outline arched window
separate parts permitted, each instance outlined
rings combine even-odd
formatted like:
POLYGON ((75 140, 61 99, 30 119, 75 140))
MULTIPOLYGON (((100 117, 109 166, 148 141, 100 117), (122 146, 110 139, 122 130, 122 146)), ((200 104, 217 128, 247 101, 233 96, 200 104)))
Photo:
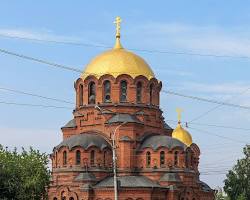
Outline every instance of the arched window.
POLYGON ((152 84, 150 84, 150 89, 149 93, 150 97, 150 104, 152 104, 153 96, 153 89, 154 85, 152 84))
POLYGON ((61 200, 66 200, 66 193, 67 192, 63 191, 61 193, 61 200))
POLYGON ((63 153, 63 165, 66 165, 67 163, 67 152, 65 150, 63 153))
POLYGON ((54 196, 53 200, 57 200, 56 196, 55 198, 54 196))
POLYGON ((142 93, 142 83, 140 82, 138 82, 136 88, 136 101, 137 103, 141 103, 142 93))
POLYGON ((187 151, 186 154, 186 166, 187 168, 192 167, 193 157, 192 158, 192 153, 189 151, 187 151))
POLYGON ((103 165, 105 168, 106 164, 106 157, 107 151, 104 151, 103 158, 103 165))
POLYGON ((81 161, 81 154, 80 150, 77 150, 76 153, 76 165, 80 165, 81 161))
POLYGON ((69 200, 74 200, 74 198, 72 197, 70 197, 69 200))
POLYGON ((121 80, 120 87, 120 102, 126 102, 127 100, 127 83, 124 79, 122 82, 121 80))
POLYGON ((57 153, 56 151, 55 158, 55 167, 57 167, 58 163, 57 165, 58 156, 57 158, 57 153))
POLYGON ((89 104, 95 104, 96 96, 96 92, 95 83, 94 82, 90 82, 89 85, 89 95, 88 100, 89 104))
POLYGON ((93 149, 90 153, 90 165, 93 166, 94 166, 95 162, 95 152, 93 149))
POLYGON ((161 166, 165 164, 165 153, 166 152, 162 151, 160 153, 160 164, 161 166))
POLYGON ((83 104, 83 86, 84 85, 80 84, 79 89, 79 106, 82 106, 83 104))
POLYGON ((109 103, 107 102, 111 102, 111 85, 110 81, 106 80, 103 85, 104 87, 104 102, 109 103))
POLYGON ((195 166, 194 163, 194 158, 192 153, 190 153, 190 166, 191 168, 195 166))
POLYGON ((151 153, 148 151, 146 154, 146 167, 148 167, 149 168, 151 164, 151 153))
POLYGON ((174 165, 177 166, 178 164, 178 151, 175 151, 174 154, 174 165))

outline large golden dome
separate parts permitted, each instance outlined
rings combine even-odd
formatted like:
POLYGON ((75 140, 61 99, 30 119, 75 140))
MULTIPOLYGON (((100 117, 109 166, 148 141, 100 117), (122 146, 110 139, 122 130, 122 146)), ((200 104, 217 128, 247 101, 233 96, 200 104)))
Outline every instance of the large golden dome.
POLYGON ((93 75, 98 78, 103 75, 108 74, 113 76, 116 77, 122 74, 127 74, 134 78, 137 76, 142 75, 149 79, 153 78, 154 74, 150 67, 143 58, 123 48, 121 44, 120 43, 120 31, 119 27, 118 27, 116 35, 116 42, 114 48, 110 50, 104 52, 94 58, 85 68, 84 72, 83 72, 81 77, 84 79, 89 75, 93 75))

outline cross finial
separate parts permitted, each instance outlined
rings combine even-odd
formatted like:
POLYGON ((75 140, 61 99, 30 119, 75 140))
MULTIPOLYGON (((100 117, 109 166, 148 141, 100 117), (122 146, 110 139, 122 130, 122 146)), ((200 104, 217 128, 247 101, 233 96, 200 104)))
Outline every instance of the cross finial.
POLYGON ((178 115, 178 122, 180 125, 181 121, 181 113, 184 111, 180 108, 177 108, 176 111, 178 115))
POLYGON ((118 16, 117 16, 114 22, 116 25, 116 38, 120 38, 120 25, 122 21, 120 17, 118 16))

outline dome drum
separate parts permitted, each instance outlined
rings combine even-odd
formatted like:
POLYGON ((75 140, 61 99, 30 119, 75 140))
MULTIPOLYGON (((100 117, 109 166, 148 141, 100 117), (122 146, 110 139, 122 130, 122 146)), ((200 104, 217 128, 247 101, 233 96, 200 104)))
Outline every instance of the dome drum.
POLYGON ((99 78, 99 80, 93 76, 88 76, 85 80, 79 79, 75 82, 76 98, 76 102, 77 108, 86 105, 91 105, 99 103, 107 104, 116 103, 126 103, 142 105, 150 105, 159 106, 159 100, 160 91, 162 86, 161 82, 159 82, 154 78, 147 80, 144 76, 140 75, 134 79, 130 76, 126 74, 122 74, 115 78, 111 75, 105 75, 99 78))

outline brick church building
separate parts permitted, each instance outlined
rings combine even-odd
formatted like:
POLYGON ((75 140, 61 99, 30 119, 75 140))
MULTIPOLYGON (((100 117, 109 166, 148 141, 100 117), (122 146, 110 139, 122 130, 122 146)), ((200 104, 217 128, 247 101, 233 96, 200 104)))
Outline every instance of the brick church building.
POLYGON ((182 127, 180 119, 175 130, 166 124, 160 107, 160 93, 162 86, 161 81, 156 78, 152 70, 143 58, 123 48, 120 42, 120 18, 116 17, 116 40, 114 48, 103 53, 94 58, 86 67, 80 78, 75 81, 74 86, 76 93, 76 104, 73 114, 74 118, 61 128, 63 135, 63 141, 53 149, 51 156, 52 164, 52 177, 48 192, 50 200, 111 200, 115 199, 126 200, 214 200, 214 191, 205 183, 200 180, 198 170, 200 151, 199 147, 193 142, 190 134, 182 127), (115 198, 115 191, 117 191, 117 198, 115 198), (114 154, 116 159, 112 158, 114 154))

